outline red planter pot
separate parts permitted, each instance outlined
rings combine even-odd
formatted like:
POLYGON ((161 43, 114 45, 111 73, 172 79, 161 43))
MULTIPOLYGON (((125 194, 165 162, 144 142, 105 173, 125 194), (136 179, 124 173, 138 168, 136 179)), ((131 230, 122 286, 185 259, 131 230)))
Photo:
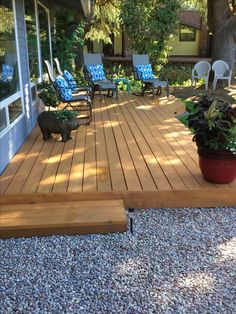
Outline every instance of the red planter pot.
POLYGON ((236 155, 235 155, 228 151, 210 151, 200 148, 198 149, 199 159, 199 163, 204 179, 213 183, 222 184, 227 184, 233 182, 236 178, 236 155))

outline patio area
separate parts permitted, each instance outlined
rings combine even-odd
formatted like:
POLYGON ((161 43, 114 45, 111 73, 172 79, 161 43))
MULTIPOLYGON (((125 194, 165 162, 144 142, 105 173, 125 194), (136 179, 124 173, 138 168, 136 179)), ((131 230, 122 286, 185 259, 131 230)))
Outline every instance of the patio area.
POLYGON ((198 157, 195 145, 192 141, 192 136, 187 128, 174 117, 184 111, 184 104, 172 96, 168 100, 166 97, 158 98, 134 96, 126 93, 121 93, 118 101, 113 98, 104 97, 102 101, 96 96, 93 113, 93 120, 89 126, 82 126, 76 131, 72 133, 72 140, 65 143, 59 141, 61 137, 57 136, 45 143, 37 125, 27 140, 2 174, 0 191, 2 204, 72 201, 90 201, 123 199, 125 207, 145 208, 152 207, 183 207, 230 206, 236 204, 236 181, 229 185, 218 185, 209 183, 203 179, 198 165, 198 157))

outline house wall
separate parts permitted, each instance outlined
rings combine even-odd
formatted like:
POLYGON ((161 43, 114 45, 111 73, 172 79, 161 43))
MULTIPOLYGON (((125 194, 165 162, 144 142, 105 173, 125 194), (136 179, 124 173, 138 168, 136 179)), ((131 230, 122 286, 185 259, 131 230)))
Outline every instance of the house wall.
POLYGON ((33 117, 37 115, 36 111, 32 112, 31 99, 31 91, 29 87, 29 79, 28 58, 28 54, 26 38, 26 34, 24 16, 24 4, 23 0, 15 0, 16 9, 16 13, 17 31, 19 47, 20 59, 19 61, 22 85, 23 96, 22 100, 25 114, 23 116, 7 133, 0 138, 0 173, 2 172, 14 155, 19 149, 31 131, 35 124, 35 117, 33 117))
POLYGON ((196 40, 193 42, 183 42, 179 41, 179 34, 175 34, 168 42, 169 47, 170 46, 172 50, 170 54, 170 55, 174 55, 176 56, 180 55, 185 56, 197 56, 199 55, 200 39, 200 30, 196 30, 196 40))

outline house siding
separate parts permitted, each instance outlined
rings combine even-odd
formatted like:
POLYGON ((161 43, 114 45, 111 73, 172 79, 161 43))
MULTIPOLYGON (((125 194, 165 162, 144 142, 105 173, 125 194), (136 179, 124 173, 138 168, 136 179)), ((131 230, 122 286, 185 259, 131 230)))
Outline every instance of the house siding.
POLYGON ((200 31, 198 30, 196 30, 196 40, 192 42, 183 42, 179 41, 179 34, 177 34, 173 35, 172 39, 169 40, 168 43, 172 50, 170 54, 170 55, 181 56, 197 56, 199 55, 200 39, 200 31))

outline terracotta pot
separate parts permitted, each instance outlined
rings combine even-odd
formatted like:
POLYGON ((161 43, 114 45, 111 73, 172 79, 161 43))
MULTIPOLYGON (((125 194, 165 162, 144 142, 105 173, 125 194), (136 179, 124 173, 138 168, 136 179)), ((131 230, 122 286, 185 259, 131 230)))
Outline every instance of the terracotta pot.
POLYGON ((211 151, 202 148, 198 148, 199 160, 199 165, 203 175, 204 179, 210 182, 220 184, 227 184, 233 182, 236 178, 236 155, 228 151, 211 151))

